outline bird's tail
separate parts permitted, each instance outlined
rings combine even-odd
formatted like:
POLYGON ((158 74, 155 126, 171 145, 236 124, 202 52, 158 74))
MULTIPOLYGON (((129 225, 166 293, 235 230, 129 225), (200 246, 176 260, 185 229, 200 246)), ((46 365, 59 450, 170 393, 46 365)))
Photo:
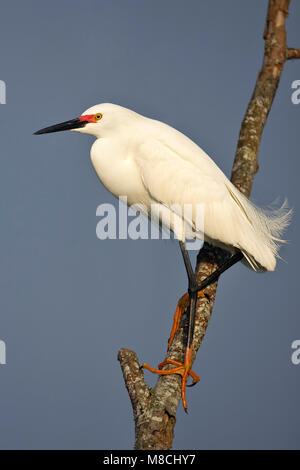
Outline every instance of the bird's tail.
POLYGON ((273 271, 276 265, 276 258, 280 258, 279 253, 280 244, 286 242, 282 238, 282 234, 284 230, 289 224, 293 210, 288 208, 287 200, 285 200, 281 207, 276 209, 262 209, 256 206, 231 184, 228 188, 231 196, 239 208, 243 221, 240 225, 240 234, 237 248, 241 250, 245 258, 245 264, 255 270, 261 272, 266 270, 273 271))

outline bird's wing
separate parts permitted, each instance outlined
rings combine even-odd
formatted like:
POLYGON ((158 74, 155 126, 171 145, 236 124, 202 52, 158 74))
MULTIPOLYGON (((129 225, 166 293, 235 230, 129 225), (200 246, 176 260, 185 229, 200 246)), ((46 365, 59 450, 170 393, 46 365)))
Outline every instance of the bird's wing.
POLYGON ((150 139, 139 146, 139 150, 136 155, 136 161, 140 169, 143 181, 146 188, 153 198, 167 205, 175 203, 189 204, 202 203, 210 203, 216 200, 223 199, 228 192, 225 184, 228 179, 211 159, 199 148, 199 154, 196 159, 188 154, 184 155, 168 145, 156 139, 150 139), (206 158, 201 155, 201 151, 203 154, 206 158))
POLYGON ((135 156, 145 188, 152 199, 168 207, 178 204, 182 206, 186 204, 202 204, 204 212, 204 231, 206 240, 218 245, 239 248, 243 252, 251 267, 256 270, 266 269, 274 271, 278 249, 278 243, 282 231, 289 222, 290 214, 284 205, 276 211, 270 214, 255 206, 242 194, 233 185, 210 157, 189 139, 176 131, 173 135, 164 140, 157 138, 151 138, 144 140, 135 156))
POLYGON ((179 152, 174 148, 157 139, 151 138, 141 144, 135 157, 145 188, 152 199, 168 207, 190 205, 194 206, 198 204, 203 205, 205 217, 205 233, 210 238, 224 241, 224 225, 226 225, 226 216, 224 212, 226 208, 226 202, 231 198, 225 182, 231 183, 211 159, 198 147, 199 155, 192 154, 195 150, 185 155, 179 152))

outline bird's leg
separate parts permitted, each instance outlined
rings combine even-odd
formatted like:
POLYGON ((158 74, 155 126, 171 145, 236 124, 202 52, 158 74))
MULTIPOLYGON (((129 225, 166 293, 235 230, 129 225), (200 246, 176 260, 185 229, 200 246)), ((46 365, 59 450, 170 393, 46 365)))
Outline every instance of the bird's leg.
POLYGON ((243 255, 241 251, 238 251, 233 255, 218 268, 213 273, 203 280, 199 286, 198 285, 196 291, 202 291, 209 285, 217 281, 220 275, 227 270, 232 266, 243 259, 243 255))
MULTIPOLYGON (((168 342, 168 348, 170 348, 176 333, 179 328, 181 319, 185 311, 189 306, 190 304, 190 299, 189 294, 187 291, 179 300, 177 304, 177 307, 174 315, 172 328, 168 342)), ((197 298, 205 298, 206 296, 203 289, 197 291, 197 298)))
MULTIPOLYGON (((217 269, 213 273, 203 280, 201 284, 196 286, 195 289, 197 292, 197 298, 202 298, 207 297, 203 290, 209 285, 217 281, 220 275, 243 258, 243 254, 239 251, 233 255, 217 269)), ((188 291, 179 299, 177 306, 174 316, 173 324, 168 344, 168 348, 170 347, 177 331, 179 329, 181 317, 190 304, 190 296, 188 291)))
POLYGON ((187 413, 187 404, 186 400, 185 391, 187 383, 188 376, 190 375, 193 377, 193 381, 192 385, 194 385, 201 379, 197 376, 191 371, 192 363, 192 353, 194 330, 195 326, 196 308, 198 293, 202 291, 198 287, 197 283, 196 276, 192 267, 190 259, 184 243, 185 242, 179 242, 184 261, 188 277, 189 312, 188 332, 183 367, 182 381, 181 388, 181 395, 184 409, 187 413))
MULTIPOLYGON (((169 349, 172 343, 176 333, 179 328, 182 316, 187 308, 189 307, 190 303, 189 293, 187 291, 179 300, 177 304, 177 307, 174 315, 172 328, 168 342, 168 349, 169 349)), ((197 294, 197 298, 204 298, 205 294, 202 290, 198 290, 197 294)))
MULTIPOLYGON (((173 324, 168 343, 168 348, 170 347, 173 341, 175 335, 180 325, 180 321, 183 314, 185 310, 189 307, 189 329, 191 324, 192 331, 189 331, 188 335, 191 335, 191 341, 192 341, 194 325, 195 318, 195 314, 197 298, 204 297, 206 296, 202 288, 197 285, 196 277, 193 268, 192 269, 190 258, 183 242, 179 241, 179 243, 185 266, 188 277, 188 292, 183 295, 179 300, 177 306, 174 316, 173 324)), ((188 339, 187 347, 189 347, 189 337, 188 339)))
POLYGON ((195 385, 200 379, 191 369, 192 363, 192 351, 195 322, 197 297, 205 297, 203 290, 218 279, 221 274, 243 258, 243 254, 239 251, 233 255, 209 276, 198 286, 195 274, 192 268, 189 256, 183 242, 179 242, 185 265, 188 277, 188 292, 179 300, 169 341, 168 348, 170 346, 177 330, 179 327, 181 317, 187 307, 189 307, 189 319, 187 340, 185 350, 184 360, 183 364, 177 361, 168 358, 158 365, 158 369, 155 369, 145 363, 141 366, 154 373, 162 375, 178 374, 182 376, 181 395, 184 409, 187 413, 186 390, 188 376, 191 376, 193 380, 191 386, 195 385), (167 370, 161 370, 166 365, 174 365, 174 368, 167 370))
POLYGON ((194 385, 201 379, 191 370, 192 362, 192 348, 196 310, 196 305, 198 294, 198 287, 195 274, 192 268, 189 256, 183 242, 179 242, 185 265, 188 277, 189 285, 188 289, 189 301, 189 320, 187 341, 185 349, 184 361, 183 364, 168 358, 158 366, 157 370, 146 364, 141 365, 152 372, 163 375, 178 374, 182 376, 181 395, 184 409, 187 413, 186 393, 185 392, 189 374, 193 379, 192 385, 194 385), (168 370, 161 370, 162 367, 169 364, 177 366, 175 368, 168 370))

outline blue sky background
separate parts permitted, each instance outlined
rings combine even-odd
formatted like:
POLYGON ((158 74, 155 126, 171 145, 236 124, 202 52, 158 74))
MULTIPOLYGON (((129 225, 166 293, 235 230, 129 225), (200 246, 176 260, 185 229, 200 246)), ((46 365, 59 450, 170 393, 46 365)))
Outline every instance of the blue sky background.
MULTIPOLYGON (((165 241, 98 240, 96 236, 96 208, 100 203, 118 203, 98 180, 88 157, 93 137, 67 133, 38 137, 31 134, 42 127, 76 117, 93 104, 113 102, 173 125, 193 139, 230 175, 240 126, 261 64, 264 45, 262 37, 265 22, 267 1, 177 0, 86 0, 12 1, 2 4, 0 22, 1 79, 7 84, 7 105, 0 105, 1 133, 0 184, 1 242, 0 289, 0 337, 7 345, 7 364, 0 367, 0 446, 4 449, 127 449, 133 446, 134 428, 131 408, 117 359, 118 348, 128 347, 137 351, 140 360, 155 365, 164 358, 172 318, 178 297, 186 290, 185 272, 177 243, 165 241)), ((286 237, 291 242, 280 251, 286 262, 279 262, 277 272, 258 275, 241 266, 234 267, 222 277, 211 322, 194 367, 201 377, 200 385, 188 391, 189 416, 179 407, 174 449, 299 448, 300 429, 299 408, 300 367, 291 363, 291 343, 300 337, 298 288, 300 254, 299 243, 299 127, 300 107, 291 103, 291 83, 300 78, 300 61, 286 64, 260 147, 260 169, 255 180, 251 199, 261 206, 286 196, 296 211, 286 237)), ((289 46, 300 47, 299 23, 300 3, 292 0, 287 25, 289 46)), ((156 378, 146 372, 147 383, 154 386, 156 378)))

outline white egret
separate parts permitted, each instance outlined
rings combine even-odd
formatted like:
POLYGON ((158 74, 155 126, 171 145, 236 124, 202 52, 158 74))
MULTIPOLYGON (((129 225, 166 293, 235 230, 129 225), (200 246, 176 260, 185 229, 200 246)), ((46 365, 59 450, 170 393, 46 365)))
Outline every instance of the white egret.
POLYGON ((99 178, 108 190, 117 197, 126 196, 128 205, 144 206, 150 211, 151 205, 156 204, 161 209, 159 217, 164 224, 161 214, 169 213, 171 228, 179 240, 189 280, 188 295, 184 296, 179 303, 169 342, 169 346, 178 327, 180 317, 185 307, 189 306, 189 328, 184 363, 167 360, 158 367, 163 367, 166 363, 176 365, 172 370, 154 369, 146 365, 144 366, 156 373, 165 374, 176 373, 182 375, 182 394, 183 404, 186 411, 185 387, 188 375, 192 376, 194 384, 200 379, 191 370, 191 356, 197 295, 203 295, 203 289, 210 283, 215 281, 221 273, 240 260, 253 270, 260 272, 275 269, 281 234, 289 222, 290 214, 285 205, 275 211, 265 211, 255 206, 236 188, 208 155, 197 145, 182 133, 166 124, 143 116, 121 106, 106 103, 94 106, 88 109, 78 118, 39 130, 34 134, 41 134, 67 130, 71 130, 95 136, 96 140, 91 149, 91 160, 99 178), (186 220, 196 237, 203 237, 206 242, 224 248, 233 255, 198 287, 185 245, 186 232, 178 222, 183 212, 176 210, 188 204, 193 208, 191 218, 186 220), (204 212, 204 233, 198 232, 194 209, 197 204, 202 204, 204 212))

